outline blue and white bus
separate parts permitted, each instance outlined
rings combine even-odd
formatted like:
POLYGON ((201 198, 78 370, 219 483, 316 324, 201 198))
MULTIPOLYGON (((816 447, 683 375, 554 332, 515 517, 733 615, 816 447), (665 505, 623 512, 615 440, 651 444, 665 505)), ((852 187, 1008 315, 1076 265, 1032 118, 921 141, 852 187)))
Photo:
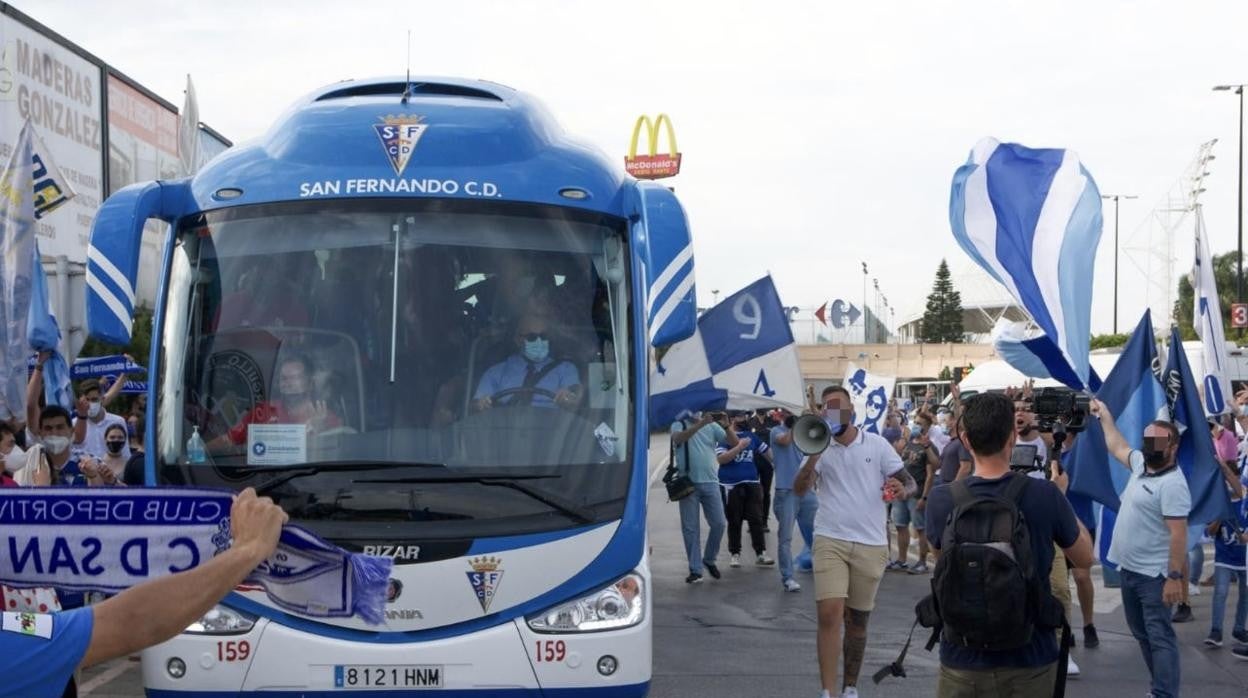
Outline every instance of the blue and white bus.
POLYGON ((651 677, 651 591, 646 541, 647 370, 651 349, 691 336, 695 322, 692 249, 684 210, 667 187, 632 179, 602 154, 569 138, 532 97, 485 81, 401 78, 342 82, 314 92, 294 105, 260 139, 231 148, 190 179, 132 184, 103 203, 92 230, 87 282, 90 335, 121 344, 129 339, 142 226, 152 217, 169 223, 154 321, 146 447, 148 484, 255 489, 279 503, 294 522, 350 550, 393 557, 385 625, 304 617, 278 609, 258 589, 240 588, 184 634, 142 655, 148 696, 231 696, 261 691, 320 697, 354 690, 520 696, 644 696, 651 677))

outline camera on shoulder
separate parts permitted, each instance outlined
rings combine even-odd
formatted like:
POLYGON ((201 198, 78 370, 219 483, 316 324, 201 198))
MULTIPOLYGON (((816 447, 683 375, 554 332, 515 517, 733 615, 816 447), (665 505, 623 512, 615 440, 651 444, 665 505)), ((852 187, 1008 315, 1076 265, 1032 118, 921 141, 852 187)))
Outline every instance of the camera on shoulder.
POLYGON ((1088 396, 1064 387, 1045 387, 1034 391, 1030 410, 1036 415, 1037 430, 1046 433, 1060 432, 1077 433, 1086 429, 1090 400, 1088 396))

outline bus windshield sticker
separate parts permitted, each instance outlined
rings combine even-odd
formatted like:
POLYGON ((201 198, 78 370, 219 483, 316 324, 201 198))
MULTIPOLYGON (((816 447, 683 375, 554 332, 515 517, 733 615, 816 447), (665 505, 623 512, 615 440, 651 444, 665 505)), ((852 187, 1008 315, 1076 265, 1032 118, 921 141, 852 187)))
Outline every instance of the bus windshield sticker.
POLYGON ((307 462, 307 426, 303 424, 249 424, 247 436, 247 464, 252 465, 285 465, 298 464, 307 462))

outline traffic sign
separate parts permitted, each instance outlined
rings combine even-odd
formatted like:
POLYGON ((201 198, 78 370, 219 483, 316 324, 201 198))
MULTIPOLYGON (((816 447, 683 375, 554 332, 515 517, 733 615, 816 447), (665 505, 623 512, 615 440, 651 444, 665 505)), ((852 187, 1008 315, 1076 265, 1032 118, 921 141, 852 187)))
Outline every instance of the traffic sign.
POLYGON ((1248 327, 1248 303, 1233 303, 1231 307, 1231 324, 1232 328, 1244 328, 1248 327))

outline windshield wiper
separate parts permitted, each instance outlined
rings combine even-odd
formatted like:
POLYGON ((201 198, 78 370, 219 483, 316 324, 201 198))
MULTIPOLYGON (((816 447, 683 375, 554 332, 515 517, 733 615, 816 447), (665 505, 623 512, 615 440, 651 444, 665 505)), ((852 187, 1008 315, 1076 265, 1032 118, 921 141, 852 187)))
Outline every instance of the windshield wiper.
POLYGON ((546 479, 561 477, 553 474, 549 475, 489 473, 490 474, 415 477, 364 479, 353 481, 357 483, 395 484, 442 483, 473 483, 489 486, 503 487, 520 492, 554 509, 580 523, 592 523, 594 519, 591 513, 584 508, 567 502, 549 493, 533 488, 519 481, 523 480, 546 479))
POLYGON ((445 464, 439 463, 380 461, 351 460, 325 461, 302 466, 217 466, 230 468, 234 473, 245 475, 264 473, 282 473, 254 487, 258 496, 262 495, 293 479, 328 472, 336 472, 376 470, 391 468, 446 468, 445 464))

